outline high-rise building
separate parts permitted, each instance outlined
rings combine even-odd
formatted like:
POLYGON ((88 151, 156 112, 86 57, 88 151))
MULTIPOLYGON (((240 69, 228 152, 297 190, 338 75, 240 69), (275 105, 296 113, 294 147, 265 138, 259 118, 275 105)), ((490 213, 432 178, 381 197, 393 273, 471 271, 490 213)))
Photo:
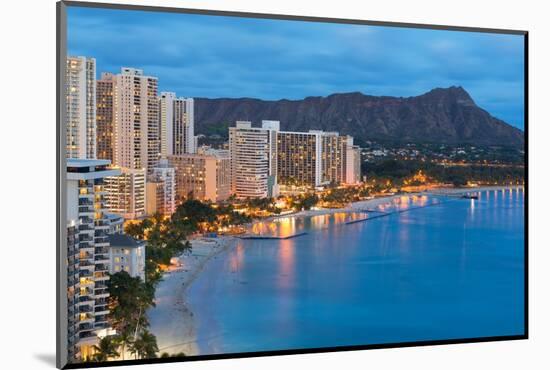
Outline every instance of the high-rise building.
POLYGON ((110 176, 105 178, 106 204, 109 212, 117 214, 127 219, 136 219, 145 216, 146 194, 146 184, 145 186, 146 173, 144 169, 136 169, 120 168, 120 176, 110 176))
POLYGON ((346 148, 346 166, 344 183, 352 185, 357 184, 361 182, 361 152, 359 147, 353 144, 353 137, 348 136, 346 148))
POLYGON ((114 125, 114 97, 115 75, 111 73, 102 73, 100 78, 96 84, 96 114, 97 138, 96 142, 97 152, 97 158, 102 159, 107 159, 114 162, 113 149, 114 125))
POLYGON ((222 201, 228 198, 230 194, 231 184, 231 167, 229 153, 224 150, 211 151, 207 153, 199 154, 188 154, 169 156, 168 159, 170 167, 174 167, 176 172, 176 197, 179 202, 191 196, 198 200, 222 201))
POLYGON ((93 159, 96 158, 96 62, 94 58, 89 58, 81 56, 71 56, 67 58, 66 79, 66 97, 67 101, 66 118, 66 154, 67 158, 93 159))
POLYGON ((311 187, 321 186, 323 183, 321 174, 322 164, 321 145, 321 131, 299 132, 281 132, 277 134, 278 181, 282 186, 311 187))
POLYGON ((338 184, 344 182, 346 169, 346 151, 348 136, 341 136, 336 132, 324 132, 321 136, 321 158, 322 162, 321 167, 321 180, 323 184, 338 184))
MULTIPOLYGON (((285 187, 305 187, 310 188, 327 185, 331 183, 337 184, 346 182, 347 171, 356 170, 353 166, 348 169, 347 160, 353 160, 354 156, 352 149, 349 154, 347 149, 353 147, 353 138, 349 136, 341 136, 336 132, 328 132, 317 130, 311 130, 307 132, 293 132, 281 131, 277 132, 278 183, 285 187)), ((350 178, 354 176, 350 171, 350 178)))
POLYGON ((158 78, 144 75, 142 70, 124 67, 115 77, 114 86, 113 112, 114 116, 113 131, 113 153, 114 165, 125 168, 134 169, 140 169, 145 168, 149 170, 157 165, 160 154, 159 129, 159 114, 157 92, 158 78))
POLYGON ((93 346, 97 344, 102 336, 114 334, 107 321, 109 295, 106 284, 109 277, 109 244, 107 236, 109 227, 109 222, 104 211, 104 179, 108 176, 117 176, 121 171, 108 168, 110 162, 106 160, 74 159, 67 159, 67 251, 68 345, 69 361, 76 362, 89 359, 93 354, 93 346))
POLYGON ((177 98, 175 93, 171 92, 161 92, 159 99, 159 122, 160 152, 162 157, 165 158, 170 155, 177 155, 195 153, 196 148, 195 144, 194 127, 194 100, 191 98, 177 98))
POLYGON ((165 216, 169 216, 175 212, 176 206, 176 176, 175 169, 169 166, 167 159, 161 159, 158 166, 152 169, 151 174, 147 176, 146 191, 146 212, 148 215, 152 215, 157 212, 165 216))
POLYGON ((236 126, 229 128, 229 142, 231 161, 231 169, 232 193, 241 198, 260 198, 278 196, 277 171, 277 132, 279 129, 279 121, 263 121, 261 129, 252 127, 251 122, 237 121, 236 126))

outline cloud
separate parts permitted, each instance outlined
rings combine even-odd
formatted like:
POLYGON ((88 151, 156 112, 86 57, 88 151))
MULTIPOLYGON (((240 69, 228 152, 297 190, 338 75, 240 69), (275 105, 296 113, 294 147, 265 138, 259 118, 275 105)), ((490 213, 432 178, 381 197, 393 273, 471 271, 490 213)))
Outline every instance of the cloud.
POLYGON ((180 96, 211 97, 251 97, 274 100, 283 98, 298 99, 308 96, 324 96, 337 92, 361 91, 366 94, 379 95, 411 96, 421 94, 433 88, 460 85, 467 89, 478 104, 495 116, 523 128, 523 36, 465 32, 275 20, 69 7, 68 16, 68 48, 70 54, 91 56, 97 59, 98 71, 118 72, 122 66, 142 68, 146 74, 159 77, 159 88, 165 91, 174 91, 180 96))

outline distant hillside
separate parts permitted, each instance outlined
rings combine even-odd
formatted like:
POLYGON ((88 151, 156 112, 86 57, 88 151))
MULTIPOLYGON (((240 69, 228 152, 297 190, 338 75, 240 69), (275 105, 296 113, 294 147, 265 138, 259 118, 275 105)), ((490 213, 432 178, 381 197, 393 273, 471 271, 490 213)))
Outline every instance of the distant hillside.
POLYGON ((256 126, 263 120, 281 120, 281 129, 285 130, 306 131, 310 129, 319 129, 338 132, 351 135, 363 142, 367 140, 409 142, 431 142, 452 144, 503 145, 524 147, 524 135, 522 131, 492 116, 486 111, 477 106, 468 93, 461 87, 453 87, 447 88, 436 88, 425 94, 419 96, 406 98, 364 95, 358 92, 334 94, 326 97, 308 97, 302 100, 289 100, 267 101, 249 98, 222 98, 216 99, 196 98, 195 113, 195 132, 199 134, 219 134, 227 137, 227 127, 233 125, 238 120, 252 121, 256 126))

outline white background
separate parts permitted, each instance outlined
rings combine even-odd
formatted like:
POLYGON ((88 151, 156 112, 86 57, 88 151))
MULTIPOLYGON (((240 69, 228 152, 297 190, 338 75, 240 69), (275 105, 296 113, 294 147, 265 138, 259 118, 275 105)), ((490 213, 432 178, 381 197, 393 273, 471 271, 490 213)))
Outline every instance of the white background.
MULTIPOLYGON (((1 83, 0 146, 1 156, 0 291, 0 342, 2 346, 2 369, 32 369, 53 368, 55 363, 55 94, 55 0, 11 0, 3 2, 1 14, 1 83)), ((549 197, 545 193, 545 184, 549 184, 547 159, 549 151, 548 134, 550 47, 548 12, 543 1, 473 0, 448 1, 438 0, 335 1, 307 0, 210 0, 200 1, 182 0, 146 1, 132 0, 134 4, 158 5, 255 12, 482 27, 522 29, 530 31, 529 129, 530 171, 529 201, 530 263, 530 340, 521 341, 395 349, 198 362, 181 364, 145 365, 139 369, 256 369, 315 368, 324 369, 405 368, 409 369, 520 368, 547 368, 550 363, 549 288, 550 245, 545 231, 549 229, 549 197)))

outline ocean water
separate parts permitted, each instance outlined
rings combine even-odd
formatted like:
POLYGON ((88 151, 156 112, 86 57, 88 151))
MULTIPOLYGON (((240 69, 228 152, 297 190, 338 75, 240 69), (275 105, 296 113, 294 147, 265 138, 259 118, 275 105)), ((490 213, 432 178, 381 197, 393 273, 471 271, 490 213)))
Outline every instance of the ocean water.
MULTIPOLYGON (((391 204, 376 208, 380 212, 400 212, 362 222, 347 224, 333 220, 324 227, 315 227, 318 222, 302 222, 298 230, 309 231, 306 235, 284 240, 243 240, 233 249, 211 260, 188 291, 187 303, 194 316, 200 353, 204 354, 311 348, 524 334, 524 195, 522 190, 481 192, 478 200, 423 196, 398 198, 391 204)), ((281 222, 277 227, 289 227, 281 222)))

